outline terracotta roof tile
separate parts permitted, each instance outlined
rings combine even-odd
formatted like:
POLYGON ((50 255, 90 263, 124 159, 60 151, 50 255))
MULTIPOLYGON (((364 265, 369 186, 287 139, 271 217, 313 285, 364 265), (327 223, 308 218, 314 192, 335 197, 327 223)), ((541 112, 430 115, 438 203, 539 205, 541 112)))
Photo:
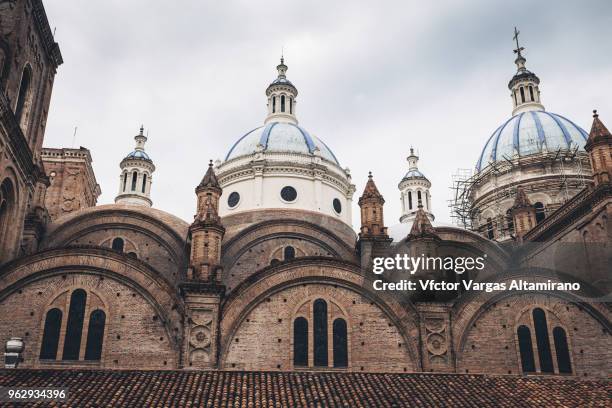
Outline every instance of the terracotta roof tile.
POLYGON ((183 371, 47 370, 17 369, 13 370, 0 370, 0 386, 43 387, 70 387, 69 400, 59 406, 155 407, 160 406, 253 407, 381 407, 438 407, 442 406, 465 407, 509 407, 526 406, 603 407, 608 406, 612 388, 608 379, 585 380, 574 377, 540 377, 494 376, 471 374, 390 374, 356 373, 183 371))

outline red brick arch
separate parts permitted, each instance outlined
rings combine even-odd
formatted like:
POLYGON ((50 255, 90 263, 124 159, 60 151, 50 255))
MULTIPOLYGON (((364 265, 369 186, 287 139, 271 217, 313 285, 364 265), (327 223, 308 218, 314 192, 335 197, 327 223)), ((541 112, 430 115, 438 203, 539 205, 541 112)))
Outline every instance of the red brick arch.
POLYGON ((365 277, 357 265, 343 261, 319 257, 307 257, 263 269, 237 287, 222 304, 221 330, 220 365, 223 366, 232 340, 239 327, 250 311, 254 309, 268 297, 291 287, 312 283, 334 285, 350 290, 370 300, 372 304, 380 308, 389 321, 396 326, 403 339, 415 369, 420 370, 420 356, 418 348, 419 328, 419 316, 413 305, 384 292, 375 292, 370 281, 365 277))

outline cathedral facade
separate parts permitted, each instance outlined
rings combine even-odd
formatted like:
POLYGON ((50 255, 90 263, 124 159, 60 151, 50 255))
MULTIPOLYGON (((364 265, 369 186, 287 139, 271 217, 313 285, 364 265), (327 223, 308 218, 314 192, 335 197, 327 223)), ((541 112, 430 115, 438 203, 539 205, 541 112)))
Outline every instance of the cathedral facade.
MULTIPOLYGON (((265 90, 267 112, 260 126, 244 134, 230 147, 223 161, 210 162, 192 196, 195 218, 188 221, 155 208, 151 195, 155 159, 147 154, 143 129, 136 133, 134 150, 121 160, 115 204, 96 205, 100 190, 91 167, 92 156, 88 150, 41 148, 54 73, 63 61, 39 0, 0 3, 0 87, 0 343, 7 346, 6 364, 23 368, 148 369, 165 370, 415 372, 564 375, 585 377, 609 377, 612 357, 609 261, 612 232, 612 136, 595 112, 590 133, 562 116, 547 112, 539 96, 540 79, 528 69, 517 45, 517 71, 509 83, 513 107, 512 116, 490 136, 476 162, 476 178, 470 191, 471 228, 436 225, 431 203, 431 183, 418 168, 418 155, 410 148, 408 171, 399 184, 402 213, 391 215, 400 220, 407 233, 395 237, 385 224, 384 199, 371 174, 368 180, 354 180, 328 145, 297 121, 297 88, 287 77, 288 67, 281 58, 275 78, 265 90), (373 259, 401 254, 441 256, 488 256, 486 268, 470 278, 489 283, 580 280, 581 291, 421 292, 413 296, 374 290, 373 259), (580 245, 584 270, 558 252, 557 243, 580 245), (352 202, 356 197, 360 209, 358 234, 353 228, 352 202)), ((457 280, 459 275, 433 271, 430 277, 436 281, 457 280)))

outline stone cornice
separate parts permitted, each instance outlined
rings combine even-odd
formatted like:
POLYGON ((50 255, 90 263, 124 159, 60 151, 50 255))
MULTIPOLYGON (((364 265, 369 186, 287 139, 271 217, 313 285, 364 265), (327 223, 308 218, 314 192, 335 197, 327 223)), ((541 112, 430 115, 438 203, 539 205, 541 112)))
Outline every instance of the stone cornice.
POLYGON ((62 64, 63 60, 58 43, 54 39, 47 17, 42 1, 43 0, 32 0, 33 12, 33 16, 35 23, 40 35, 42 45, 49 58, 53 63, 55 68, 62 64))
POLYGON ((586 188, 567 202, 525 235, 524 238, 527 241, 542 241, 547 239, 554 235, 573 223, 581 217, 592 211, 594 207, 606 199, 612 199, 612 184, 604 184, 592 189, 586 188))

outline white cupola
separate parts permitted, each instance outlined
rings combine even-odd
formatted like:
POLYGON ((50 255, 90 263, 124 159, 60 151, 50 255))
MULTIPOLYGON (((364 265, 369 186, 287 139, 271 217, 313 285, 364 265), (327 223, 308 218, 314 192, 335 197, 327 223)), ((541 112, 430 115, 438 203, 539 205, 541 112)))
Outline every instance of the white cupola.
POLYGON ((418 209, 422 208, 425 213, 432 222, 435 218, 431 211, 431 197, 430 193, 431 183, 418 168, 418 156, 411 146, 410 154, 407 158, 409 170, 398 185, 401 195, 401 213, 400 222, 403 223, 413 222, 416 216, 418 209))
POLYGON ((288 68, 284 63, 284 58, 281 57, 280 63, 277 67, 278 75, 276 79, 268 86, 266 90, 268 113, 264 123, 267 124, 271 122, 282 122, 297 125, 298 123, 296 115, 296 99, 298 92, 296 88, 286 77, 286 73, 288 68))
POLYGON ((532 111, 544 111, 545 107, 541 104, 539 87, 540 79, 533 73, 525 68, 526 59, 522 55, 524 48, 519 46, 518 38, 519 32, 515 26, 514 39, 517 47, 514 51, 517 55, 515 62, 517 68, 517 72, 510 81, 508 87, 511 92, 511 96, 513 104, 513 109, 512 114, 513 116, 523 112, 532 111))
POLYGON ((151 159, 143 148, 148 138, 144 134, 144 128, 141 126, 139 134, 134 137, 136 144, 135 149, 124 158, 120 163, 121 173, 119 181, 119 191, 114 203, 140 205, 151 207, 153 202, 150 198, 150 192, 152 181, 152 175, 155 170, 155 167, 151 159))

